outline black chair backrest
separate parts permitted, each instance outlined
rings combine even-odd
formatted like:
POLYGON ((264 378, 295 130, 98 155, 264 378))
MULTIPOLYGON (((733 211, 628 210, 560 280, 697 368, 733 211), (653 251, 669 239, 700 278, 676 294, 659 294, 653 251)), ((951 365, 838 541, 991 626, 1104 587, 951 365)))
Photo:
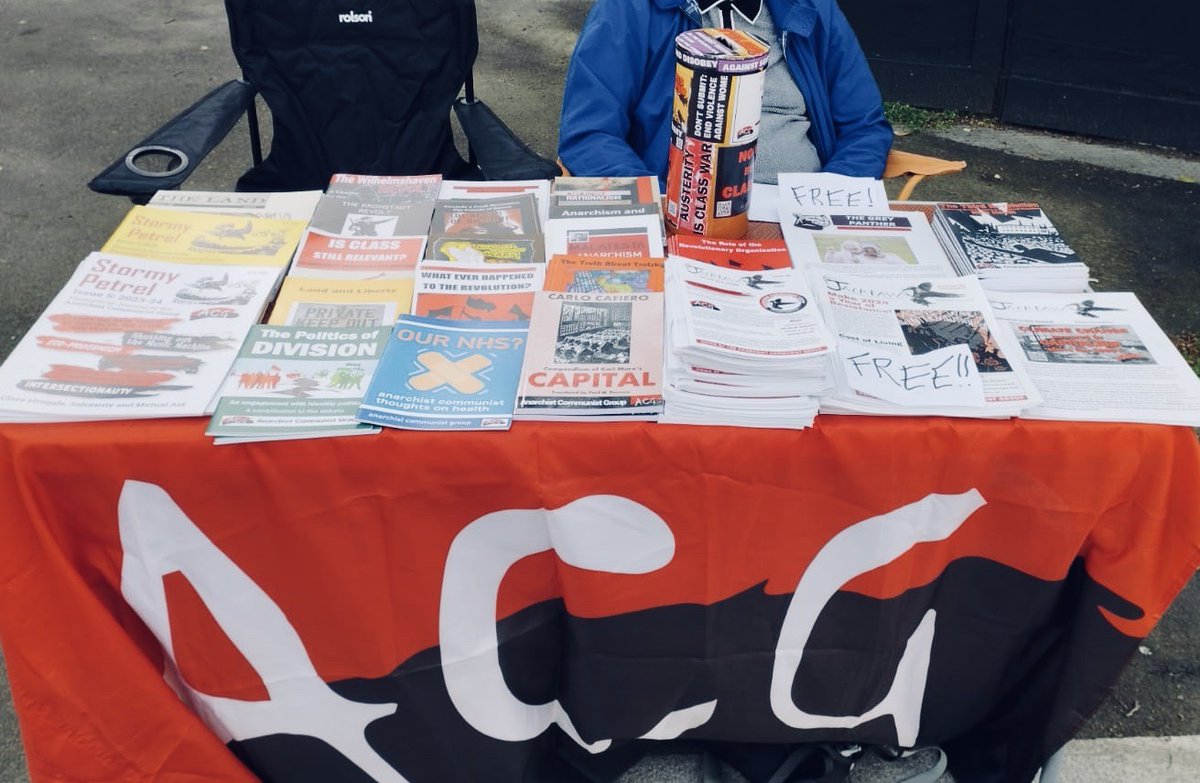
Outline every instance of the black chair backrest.
POLYGON ((392 174, 441 173, 449 177, 466 176, 467 166, 455 148, 450 121, 450 108, 471 71, 478 49, 475 0, 372 0, 368 4, 348 0, 226 0, 233 51, 245 79, 259 91, 272 115, 272 135, 269 155, 239 180, 238 190, 324 189, 333 173, 392 174))

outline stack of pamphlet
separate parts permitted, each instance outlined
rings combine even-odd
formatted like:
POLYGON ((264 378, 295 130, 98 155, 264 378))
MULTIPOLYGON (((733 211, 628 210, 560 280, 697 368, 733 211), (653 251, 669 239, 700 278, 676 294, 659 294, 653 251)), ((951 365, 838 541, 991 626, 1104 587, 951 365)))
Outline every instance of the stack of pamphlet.
POLYGON ((439 199, 434 207, 426 259, 465 263, 545 263, 544 243, 535 194, 526 192, 495 198, 467 198, 439 199))
POLYGON ((215 444, 241 443, 377 433, 379 428, 357 422, 356 417, 368 379, 374 374, 391 330, 390 325, 370 328, 256 325, 252 328, 227 377, 206 433, 215 437, 215 444))
POLYGON ((784 239, 770 239, 766 240, 714 238, 697 235, 678 234, 669 237, 667 245, 668 254, 728 268, 749 271, 759 271, 792 268, 793 262, 784 239))
POLYGON ((270 312, 268 323, 275 325, 294 325, 312 328, 323 327, 381 327, 389 330, 400 315, 409 311, 413 290, 413 279, 406 277, 387 277, 380 279, 356 280, 288 275, 284 280, 270 312))
POLYGON ((724 424, 757 427, 803 428, 811 425, 817 410, 816 396, 831 388, 829 360, 833 344, 817 309, 809 284, 800 270, 789 269, 754 272, 731 270, 673 256, 667 260, 666 300, 667 350, 665 389, 666 409, 661 421, 671 423, 724 424))
POLYGON ((527 350, 521 376, 516 416, 523 419, 604 421, 655 418, 663 410, 662 383, 663 287, 661 260, 644 256, 628 258, 575 258, 553 257, 547 270, 546 288, 535 296, 527 350))
POLYGON ((933 227, 960 275, 977 275, 985 288, 994 291, 1084 292, 1088 290, 1089 270, 1063 238, 1037 203, 941 203, 936 206, 933 227))
POLYGON ((811 270, 817 269, 860 275, 893 275, 913 272, 936 277, 954 275, 955 271, 924 215, 919 212, 899 212, 890 211, 862 214, 801 214, 793 212, 785 216, 781 226, 789 250, 796 265, 811 270))
POLYGON ((1052 294, 1048 293, 994 292, 988 295, 1000 328, 1010 330, 1019 347, 1010 354, 1012 364, 1023 367, 1042 396, 1042 402, 1020 413, 1024 418, 1154 423, 1200 427, 1200 379, 1133 293, 1052 294))
POLYGON ((1009 360, 1017 349, 1009 331, 999 329, 979 281, 973 277, 903 277, 859 276, 824 273, 813 276, 825 318, 839 342, 835 367, 836 391, 821 398, 821 412, 976 417, 1008 417, 1037 404, 1041 399, 1021 365, 1009 360))
POLYGON ((663 257, 664 233, 660 194, 657 177, 561 177, 554 180, 550 192, 549 220, 546 227, 547 254, 614 258, 663 257))
POLYGON ((528 322, 531 315, 534 292, 541 290, 545 264, 461 264, 426 260, 418 264, 412 313, 419 316, 446 320, 528 322))
POLYGON ((361 279, 409 275, 423 256, 433 209, 441 184, 441 175, 405 176, 380 176, 340 173, 334 175, 325 193, 319 201, 289 274, 299 276, 361 279))
POLYGON ((445 320, 404 314, 396 324, 379 365, 362 400, 357 419, 365 423, 404 429, 429 430, 506 430, 511 426, 518 379, 528 331, 528 322, 445 320))
POLYGON ((509 197, 527 193, 534 196, 537 204, 540 224, 544 226, 549 217, 549 180, 514 180, 492 181, 450 180, 443 180, 438 200, 509 197))
POLYGON ((315 208, 322 195, 321 190, 285 192, 240 192, 160 190, 148 201, 147 206, 213 214, 235 215, 246 215, 281 220, 298 220, 307 224, 311 219, 315 208))
POLYGON ((11 421, 71 421, 202 415, 211 412, 214 398, 248 331, 260 318, 304 227, 304 222, 134 207, 101 250, 86 257, 0 368, 0 419, 11 421))
POLYGON ((520 366, 524 353, 535 291, 540 289, 544 264, 470 264, 424 260, 417 267, 412 316, 403 316, 396 325, 358 414, 361 422, 405 429, 438 430, 505 430, 511 426, 520 366))

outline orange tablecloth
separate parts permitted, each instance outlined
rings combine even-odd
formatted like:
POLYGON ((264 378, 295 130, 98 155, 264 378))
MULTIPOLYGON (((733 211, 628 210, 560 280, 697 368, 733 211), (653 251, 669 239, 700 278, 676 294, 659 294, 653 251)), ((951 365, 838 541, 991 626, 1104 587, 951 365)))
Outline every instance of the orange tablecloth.
POLYGON ((254 780, 247 767, 272 780, 569 781, 576 766, 602 761, 636 738, 686 737, 777 742, 850 739, 893 744, 943 743, 960 780, 1026 780, 1102 700, 1127 659, 1200 564, 1200 448, 1190 429, 1158 426, 824 416, 802 432, 637 424, 516 424, 509 433, 415 433, 214 447, 199 420, 0 426, 0 536, 0 633, 33 781, 254 780))

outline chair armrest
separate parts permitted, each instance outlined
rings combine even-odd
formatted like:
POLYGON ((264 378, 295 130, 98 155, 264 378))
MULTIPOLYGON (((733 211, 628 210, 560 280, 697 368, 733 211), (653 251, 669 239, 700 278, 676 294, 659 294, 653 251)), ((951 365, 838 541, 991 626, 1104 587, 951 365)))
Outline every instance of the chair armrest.
POLYGON ((560 174, 559 165, 537 154, 519 139, 483 101, 458 98, 452 107, 467 139, 472 161, 478 166, 485 180, 552 179, 560 174))
POLYGON ((175 188, 185 181, 200 162, 228 133, 244 113, 252 107, 256 91, 248 82, 233 80, 213 90, 190 107, 174 117, 119 158, 89 182, 89 188, 98 193, 126 196, 142 203, 158 190, 175 188), (177 161, 172 168, 162 172, 150 171, 138 165, 139 158, 147 154, 165 155, 177 161))
POLYGON ((900 201, 907 201, 918 183, 927 176, 934 176, 962 171, 967 165, 965 161, 954 161, 902 151, 894 148, 889 152, 882 178, 890 178, 907 175, 908 179, 895 200, 900 201))

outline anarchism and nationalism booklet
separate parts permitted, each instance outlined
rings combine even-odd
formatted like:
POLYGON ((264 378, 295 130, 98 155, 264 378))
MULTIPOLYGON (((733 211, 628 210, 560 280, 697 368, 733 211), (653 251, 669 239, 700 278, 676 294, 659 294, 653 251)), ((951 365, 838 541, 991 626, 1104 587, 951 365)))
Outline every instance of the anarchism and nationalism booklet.
POLYGON ((390 333, 390 327, 319 327, 255 325, 242 346, 224 384, 206 434, 215 436, 217 444, 376 433, 379 428, 357 422, 356 415, 367 383, 375 371, 390 333))
POLYGON ((529 322, 452 321, 405 315, 398 321, 389 338, 385 353, 365 394, 357 416, 360 421, 394 428, 425 430, 507 430, 511 424, 518 380, 529 322))

